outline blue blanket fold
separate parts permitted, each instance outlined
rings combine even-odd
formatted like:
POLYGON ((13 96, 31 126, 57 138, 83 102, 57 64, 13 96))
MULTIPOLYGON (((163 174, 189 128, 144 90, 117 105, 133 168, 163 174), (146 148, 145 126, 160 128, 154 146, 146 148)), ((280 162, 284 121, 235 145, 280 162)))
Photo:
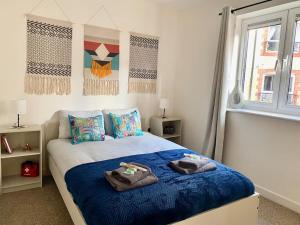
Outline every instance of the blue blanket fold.
POLYGON ((65 175, 65 179, 68 189, 72 195, 75 203, 78 205, 88 225, 163 225, 173 223, 187 218, 210 209, 215 208, 242 198, 250 196, 254 193, 254 187, 252 182, 247 178, 234 170, 216 162, 217 166, 216 170, 198 174, 184 175, 174 171, 167 164, 171 161, 181 159, 184 153, 198 154, 190 150, 184 150, 180 149, 125 157, 80 165, 70 169, 65 175), (158 183, 148 186, 123 192, 118 192, 114 190, 106 180, 104 176, 105 171, 112 170, 119 167, 120 162, 135 162, 149 166, 153 172, 159 179, 158 183))

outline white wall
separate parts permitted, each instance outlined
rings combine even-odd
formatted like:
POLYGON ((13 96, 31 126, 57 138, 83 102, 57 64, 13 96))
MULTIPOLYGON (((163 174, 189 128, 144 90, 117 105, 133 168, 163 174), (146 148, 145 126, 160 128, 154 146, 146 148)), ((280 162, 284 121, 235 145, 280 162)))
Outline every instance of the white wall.
MULTIPOLYGON (((300 212, 300 187, 299 178, 300 164, 296 161, 300 158, 299 143, 300 126, 298 122, 267 118, 258 116, 238 114, 231 112, 227 120, 224 155, 224 163, 247 175, 260 187, 259 191, 271 199, 300 212)), ((215 1, 204 0, 200 1, 192 1, 187 5, 179 7, 178 16, 178 31, 179 35, 177 59, 173 93, 174 113, 183 118, 183 145, 201 152, 207 121, 208 109, 218 41, 220 18, 218 14, 224 6, 229 5, 235 8, 256 2, 252 0, 225 0, 215 1)), ((275 0, 271 4, 276 5, 284 2, 275 0)))
MULTIPOLYGON (((40 0, 1 0, 0 5, 0 27, 1 31, 0 44, 2 54, 0 54, 1 70, 0 81, 1 85, 0 90, 0 124, 9 124, 15 122, 16 116, 11 109, 11 100, 20 98, 25 96, 28 101, 28 113, 21 118, 27 123, 43 123, 51 117, 53 113, 61 109, 66 109, 75 110, 86 109, 121 108, 135 105, 139 106, 147 126, 149 117, 158 113, 158 95, 136 94, 127 94, 129 53, 129 36, 128 32, 133 31, 151 35, 160 36, 160 25, 159 27, 160 7, 156 2, 145 0, 106 0, 102 1, 96 0, 62 0, 58 1, 67 15, 74 23, 73 47, 72 58, 72 93, 68 96, 30 96, 24 94, 24 81, 26 54, 26 33, 25 14, 29 12, 40 0), (89 23, 94 25, 116 29, 115 28, 114 22, 121 31, 120 38, 120 94, 117 96, 97 96, 91 97, 82 95, 83 75, 83 25, 97 10, 102 3, 111 15, 113 23, 105 13, 103 10, 89 23)), ((56 19, 66 20, 66 18, 56 5, 54 0, 45 0, 31 13, 33 14, 56 19)), ((160 73, 164 75, 164 66, 160 66, 160 73)), ((161 83, 159 81, 158 86, 160 90, 161 83)), ((161 44, 163 47, 163 40, 161 44)))
POLYGON ((257 190, 267 197, 300 213, 300 181, 299 176, 300 166, 299 162, 300 156, 300 141, 299 137, 300 131, 300 122, 290 121, 282 119, 232 112, 228 112, 225 142, 225 147, 224 162, 228 165, 239 170, 251 178, 257 186, 257 190))

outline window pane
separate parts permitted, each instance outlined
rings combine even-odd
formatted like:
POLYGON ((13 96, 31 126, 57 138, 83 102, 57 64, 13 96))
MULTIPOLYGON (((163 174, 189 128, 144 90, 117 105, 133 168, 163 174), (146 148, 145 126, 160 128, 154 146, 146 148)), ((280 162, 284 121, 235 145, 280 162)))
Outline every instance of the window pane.
POLYGON ((248 30, 248 42, 246 48, 246 56, 243 74, 242 86, 245 100, 257 102, 272 103, 273 99, 273 87, 275 71, 276 62, 278 57, 279 41, 280 37, 281 25, 273 25, 259 28, 253 29, 248 30))
POLYGON ((293 46, 293 51, 292 66, 289 78, 287 102, 289 105, 300 106, 299 92, 300 90, 300 55, 299 51, 300 35, 300 22, 298 19, 295 24, 295 34, 293 46))
POLYGON ((264 91, 273 91, 273 75, 269 76, 267 74, 264 78, 263 92, 264 91))

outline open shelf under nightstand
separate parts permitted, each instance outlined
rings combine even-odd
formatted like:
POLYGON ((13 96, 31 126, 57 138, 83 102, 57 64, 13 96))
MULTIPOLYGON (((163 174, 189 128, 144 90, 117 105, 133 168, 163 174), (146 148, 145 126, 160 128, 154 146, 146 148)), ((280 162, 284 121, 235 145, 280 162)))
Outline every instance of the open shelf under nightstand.
POLYGON ((0 127, 0 137, 5 136, 10 146, 13 151, 12 153, 7 153, 4 148, 3 144, 0 145, 0 194, 10 192, 34 188, 42 187, 42 134, 41 127, 37 125, 29 126, 25 128, 20 128, 16 129, 7 127, 9 126, 0 127), (39 176, 35 177, 24 177, 20 175, 21 169, 21 164, 26 161, 31 161, 39 163, 39 176), (30 144, 32 148, 31 150, 24 151, 23 148, 26 144, 30 144))

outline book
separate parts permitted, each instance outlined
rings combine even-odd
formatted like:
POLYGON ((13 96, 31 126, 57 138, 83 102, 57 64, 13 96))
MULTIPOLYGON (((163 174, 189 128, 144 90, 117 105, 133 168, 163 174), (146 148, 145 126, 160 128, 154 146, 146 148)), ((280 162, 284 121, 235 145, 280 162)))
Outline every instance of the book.
POLYGON ((5 135, 2 135, 1 138, 1 142, 4 147, 5 151, 10 154, 12 154, 12 149, 9 144, 5 135))

